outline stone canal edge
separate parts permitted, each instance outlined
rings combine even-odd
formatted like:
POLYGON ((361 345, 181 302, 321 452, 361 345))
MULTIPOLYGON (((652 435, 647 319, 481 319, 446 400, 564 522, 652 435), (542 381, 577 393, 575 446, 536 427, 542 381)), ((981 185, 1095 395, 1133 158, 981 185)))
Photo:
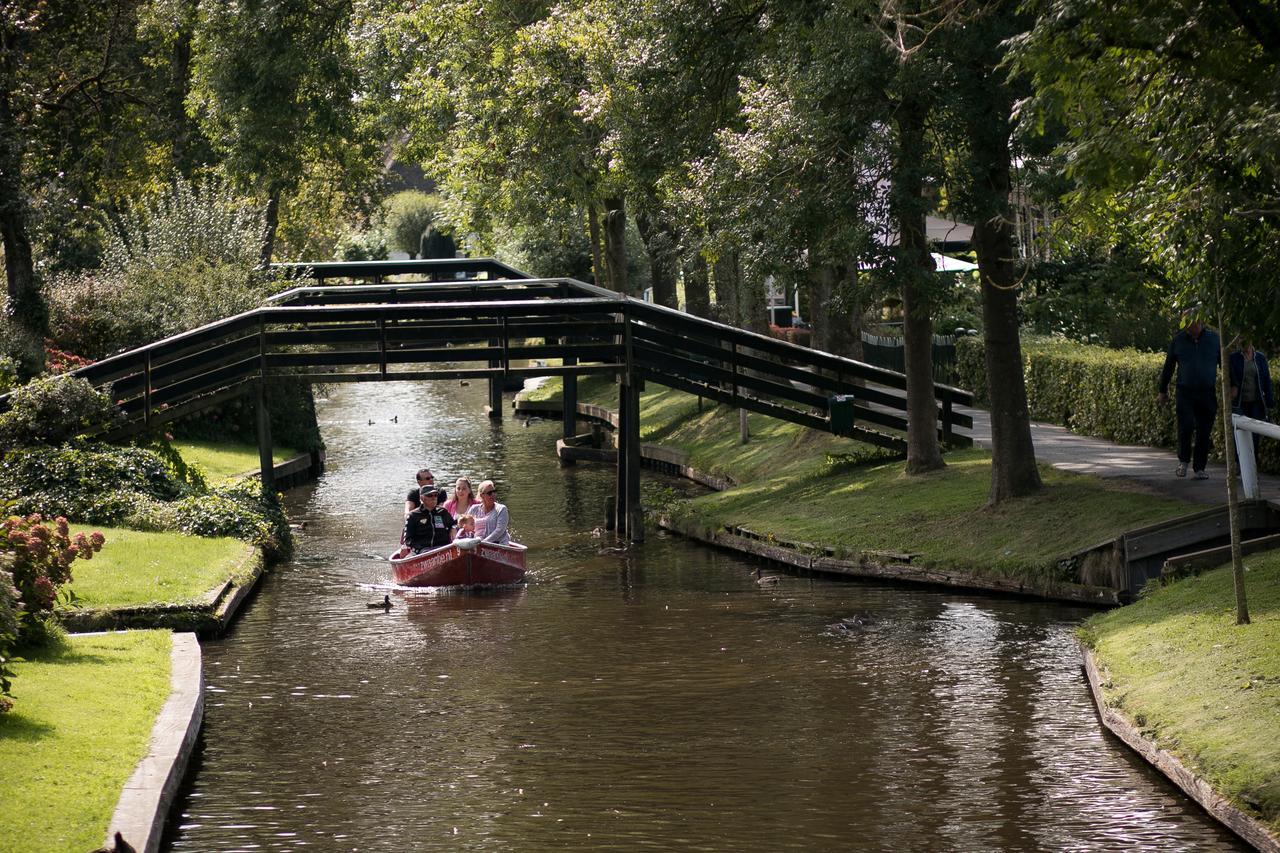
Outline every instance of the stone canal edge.
POLYGON ((1085 646, 1080 645, 1083 667, 1097 713, 1103 726, 1111 732, 1202 807, 1212 816, 1258 850, 1267 853, 1280 853, 1280 840, 1261 822, 1249 815, 1216 792, 1208 781, 1192 772, 1175 756, 1144 735, 1134 721, 1105 703, 1102 686, 1103 677, 1092 651, 1085 646))
MULTIPOLYGON (((170 810, 181 787, 203 723, 204 693, 202 658, 197 632, 176 630, 172 634, 170 693, 153 726, 147 751, 124 786, 109 825, 104 847, 112 850, 116 833, 141 853, 158 852, 170 810)), ((241 584, 228 581, 213 590, 194 608, 139 608, 84 613, 67 628, 78 632, 127 627, 164 627, 167 622, 187 625, 214 636, 224 633, 265 572, 265 562, 260 548, 250 548, 245 560, 250 570, 241 584)), ((281 488, 287 489, 315 479, 323 469, 324 458, 322 454, 304 454, 276 465, 277 482, 285 481, 281 488)))
POLYGON ((171 670, 171 692, 152 729, 148 752, 139 763, 124 788, 110 823, 105 846, 111 849, 116 831, 141 853, 153 853, 158 850, 168 814, 182 782, 202 724, 204 697, 201 650, 195 633, 172 633, 171 670))

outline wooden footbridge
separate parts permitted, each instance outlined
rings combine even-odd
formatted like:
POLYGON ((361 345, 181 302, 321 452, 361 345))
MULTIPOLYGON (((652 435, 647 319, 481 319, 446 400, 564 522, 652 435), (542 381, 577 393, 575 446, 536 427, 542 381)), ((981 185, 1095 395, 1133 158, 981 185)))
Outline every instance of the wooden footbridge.
MULTIPOLYGON (((109 385, 127 420, 108 437, 124 437, 245 394, 255 395, 263 484, 273 486, 266 378, 289 375, 316 382, 403 381, 433 379, 488 379, 490 417, 501 417, 503 383, 512 377, 563 376, 565 435, 574 433, 578 376, 605 374, 617 377, 619 423, 616 522, 617 533, 640 539, 639 466, 640 391, 647 380, 746 410, 886 447, 904 448, 906 399, 904 375, 798 346, 655 305, 571 279, 536 279, 491 259, 397 261, 277 265, 277 270, 311 283, 282 292, 259 308, 105 359, 74 372, 100 387, 109 385), (334 278, 363 284, 325 285, 334 278)), ((949 444, 968 445, 970 438, 954 429, 972 427, 971 419, 952 408, 973 403, 968 392, 936 384, 940 437, 949 444)))

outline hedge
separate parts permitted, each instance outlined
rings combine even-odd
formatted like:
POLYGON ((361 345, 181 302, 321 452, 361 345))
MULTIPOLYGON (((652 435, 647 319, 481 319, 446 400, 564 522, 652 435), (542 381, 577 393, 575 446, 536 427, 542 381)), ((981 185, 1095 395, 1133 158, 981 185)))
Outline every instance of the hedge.
MULTIPOLYGON (((1023 337, 1021 346, 1031 419, 1063 425, 1081 434, 1105 438, 1123 444, 1169 448, 1176 448, 1176 424, 1172 405, 1161 407, 1155 401, 1164 355, 1130 349, 1111 349, 1053 338, 1023 337)), ((979 338, 962 338, 957 341, 956 384, 971 390, 982 405, 988 401, 983 340, 979 338)), ((1263 439, 1259 446, 1259 462, 1262 472, 1280 473, 1280 443, 1263 439)), ((1214 428, 1214 457, 1223 459, 1222 431, 1219 418, 1214 428)))

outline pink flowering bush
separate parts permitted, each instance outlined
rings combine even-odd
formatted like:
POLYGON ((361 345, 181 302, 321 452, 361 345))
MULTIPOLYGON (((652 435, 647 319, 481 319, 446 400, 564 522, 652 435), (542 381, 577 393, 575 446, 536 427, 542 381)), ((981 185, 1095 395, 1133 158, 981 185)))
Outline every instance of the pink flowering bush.
POLYGON ((76 559, 89 559, 102 548, 105 538, 97 531, 88 536, 82 533, 71 536, 66 518, 58 517, 50 525, 37 513, 25 517, 11 516, 0 523, 0 554, 6 554, 11 562, 9 569, 23 609, 19 622, 18 641, 39 642, 49 635, 51 614, 57 599, 59 589, 72 580, 72 565, 76 559))

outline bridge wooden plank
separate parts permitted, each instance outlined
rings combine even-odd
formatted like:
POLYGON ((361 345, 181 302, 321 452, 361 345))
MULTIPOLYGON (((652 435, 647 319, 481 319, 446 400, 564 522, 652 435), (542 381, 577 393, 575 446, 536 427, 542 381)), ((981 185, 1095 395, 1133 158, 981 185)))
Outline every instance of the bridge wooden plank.
POLYGON ((646 345, 640 341, 633 339, 633 350, 638 364, 663 375, 670 375, 674 370, 695 377, 701 376, 707 380, 732 384, 772 396, 779 397, 814 408, 826 409, 827 397, 789 385, 770 381, 767 377, 754 376, 705 362, 689 359, 672 351, 646 345))
MULTIPOLYGON (((860 378, 893 388, 905 389, 905 376, 885 369, 764 336, 688 315, 673 309, 633 300, 627 302, 627 315, 655 326, 675 327, 694 335, 707 336, 712 328, 724 341, 731 341, 782 358, 811 363, 818 367, 860 378)), ((972 395, 967 391, 935 383, 935 396, 941 396, 945 391, 955 404, 972 405, 972 395)))
POLYGON ((572 371, 576 375, 613 375, 625 369, 622 365, 580 365, 572 368, 560 367, 538 367, 512 368, 506 371, 484 367, 440 370, 388 371, 385 375, 380 371, 316 372, 290 370, 277 375, 295 376, 319 383, 342 383, 376 381, 405 381, 483 379, 505 376, 530 377, 553 375, 564 375, 572 371))
MULTIPOLYGON (((716 385, 705 385, 679 377, 661 375, 642 367, 637 370, 644 379, 669 387, 681 390, 736 407, 825 432, 831 431, 828 419, 809 413, 783 407, 749 396, 735 395, 716 385)), ((906 446, 905 439, 860 427, 855 424, 851 438, 895 450, 904 450, 906 446)))
POLYGON ((485 274, 494 278, 517 279, 530 278, 526 274, 493 258, 454 258, 446 259, 386 260, 382 261, 349 261, 302 263, 276 263, 270 265, 271 269, 285 275, 314 278, 322 280, 326 278, 355 278, 420 273, 431 270, 435 275, 474 274, 485 274))
MULTIPOLYGON (((250 354, 256 356, 259 350, 258 336, 254 335, 233 340, 198 353, 186 355, 152 367, 150 380, 154 389, 243 359, 250 354)), ((141 390, 145 382, 145 373, 136 373, 116 381, 113 385, 113 393, 124 397, 141 390)))

